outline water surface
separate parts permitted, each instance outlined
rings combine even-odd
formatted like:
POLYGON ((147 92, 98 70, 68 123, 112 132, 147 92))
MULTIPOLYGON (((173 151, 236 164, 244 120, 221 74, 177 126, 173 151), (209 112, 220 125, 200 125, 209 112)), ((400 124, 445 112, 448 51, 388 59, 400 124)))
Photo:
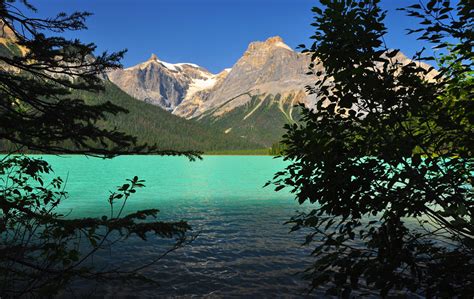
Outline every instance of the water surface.
MULTIPOLYGON (((62 211, 72 217, 109 215, 108 192, 136 175, 146 181, 146 186, 129 199, 127 206, 128 211, 151 208, 160 208, 160 220, 187 220, 199 236, 191 245, 173 253, 157 264, 145 270, 145 274, 150 275, 161 283, 161 287, 146 285, 110 284, 100 286, 89 284, 75 285, 75 290, 80 293, 90 292, 98 296, 218 296, 274 296, 295 297, 304 294, 306 284, 297 273, 310 265, 309 253, 311 248, 305 248, 299 245, 305 239, 302 233, 289 233, 290 227, 282 224, 298 211, 309 210, 309 206, 300 206, 294 200, 292 195, 286 191, 274 192, 271 187, 263 188, 264 183, 272 178, 273 174, 285 167, 285 162, 264 156, 205 156, 203 161, 190 162, 184 157, 128 156, 107 160, 77 156, 48 156, 44 158, 51 163, 57 175, 67 179, 67 190, 70 196, 62 206, 62 211)), ((103 252, 96 258, 97 263, 119 265, 125 268, 149 261, 161 253, 166 244, 161 239, 151 238, 146 242, 133 238, 114 247, 111 252, 103 252)))

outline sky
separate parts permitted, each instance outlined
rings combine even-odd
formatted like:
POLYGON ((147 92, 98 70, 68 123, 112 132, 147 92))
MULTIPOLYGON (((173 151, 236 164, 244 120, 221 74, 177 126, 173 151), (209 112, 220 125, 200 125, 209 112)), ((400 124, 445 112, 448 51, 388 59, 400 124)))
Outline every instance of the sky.
MULTIPOLYGON (((310 44, 310 37, 313 31, 311 26, 313 15, 311 8, 319 4, 317 0, 30 0, 31 4, 37 7, 39 16, 53 16, 60 12, 88 11, 94 14, 87 20, 88 30, 66 34, 67 37, 79 38, 83 42, 96 42, 99 52, 129 49, 122 62, 125 67, 133 66, 148 59, 153 52, 160 60, 172 63, 187 62, 198 64, 215 73, 232 66, 242 55, 252 41, 264 40, 272 36, 281 36, 287 45, 293 48, 300 44, 310 44)), ((386 39, 389 48, 398 48, 410 57, 423 46, 414 36, 406 36, 406 28, 413 28, 416 24, 412 18, 406 16, 395 8, 412 4, 418 0, 382 0, 382 7, 388 11, 386 22, 389 32, 386 39)))

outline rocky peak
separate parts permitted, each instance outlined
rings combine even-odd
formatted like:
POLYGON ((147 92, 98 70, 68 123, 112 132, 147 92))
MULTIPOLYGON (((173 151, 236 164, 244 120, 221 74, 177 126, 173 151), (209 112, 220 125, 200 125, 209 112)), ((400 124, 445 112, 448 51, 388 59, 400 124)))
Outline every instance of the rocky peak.
POLYGON ((281 43, 279 42, 283 43, 283 39, 279 36, 276 36, 268 38, 265 42, 267 44, 272 44, 281 43))
POLYGON ((273 36, 275 37, 271 37, 266 40, 262 42, 262 41, 253 42, 249 44, 248 48, 244 54, 244 56, 250 56, 254 54, 269 52, 270 52, 276 49, 284 49, 289 51, 293 51, 289 46, 284 43, 283 39, 279 36, 273 36))
POLYGON ((300 59, 300 54, 292 50, 289 46, 284 43, 282 38, 278 36, 268 38, 264 41, 258 41, 250 43, 246 51, 236 64, 234 68, 242 73, 242 75, 249 73, 261 72, 262 68, 265 68, 273 73, 274 69, 288 68, 287 64, 294 65, 294 62, 300 59))
MULTIPOLYGON (((309 62, 306 56, 294 51, 284 43, 282 38, 278 36, 273 36, 264 41, 253 42, 249 45, 247 50, 232 68, 232 70, 225 76, 220 84, 216 84, 209 94, 198 106, 191 114, 183 114, 187 117, 195 117, 207 111, 216 107, 220 107, 218 111, 230 111, 235 108, 245 104, 256 94, 270 94, 274 95, 278 94, 282 95, 303 90, 308 80, 306 73, 309 62)), ((181 111, 176 109, 177 114, 181 111)))
POLYGON ((133 97, 160 106, 165 109, 171 111, 177 107, 185 98, 197 93, 202 90, 211 88, 216 82, 218 77, 198 65, 190 63, 170 63, 160 60, 155 54, 151 54, 150 58, 146 61, 137 65, 124 69, 111 71, 108 75, 109 79, 133 97))

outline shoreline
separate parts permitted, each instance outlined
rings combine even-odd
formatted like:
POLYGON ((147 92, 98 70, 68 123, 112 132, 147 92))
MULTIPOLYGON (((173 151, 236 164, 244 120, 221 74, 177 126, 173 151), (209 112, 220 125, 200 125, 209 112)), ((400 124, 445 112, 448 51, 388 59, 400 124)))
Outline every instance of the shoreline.
MULTIPOLYGON (((11 155, 40 156, 85 156, 93 158, 98 158, 102 159, 101 157, 97 157, 85 154, 72 154, 68 153, 64 154, 50 154, 30 153, 32 154, 26 153, 13 153, 15 154, 7 153, 0 153, 0 155, 11 155)), ((262 157, 266 156, 271 157, 276 157, 279 155, 263 154, 253 154, 237 153, 233 154, 229 153, 224 154, 212 153, 205 153, 200 156, 257 156, 262 157)), ((183 155, 167 155, 147 154, 125 154, 121 155, 118 155, 114 157, 110 158, 104 158, 107 159, 112 159, 117 157, 130 156, 153 156, 172 157, 176 157, 185 156, 183 155)))

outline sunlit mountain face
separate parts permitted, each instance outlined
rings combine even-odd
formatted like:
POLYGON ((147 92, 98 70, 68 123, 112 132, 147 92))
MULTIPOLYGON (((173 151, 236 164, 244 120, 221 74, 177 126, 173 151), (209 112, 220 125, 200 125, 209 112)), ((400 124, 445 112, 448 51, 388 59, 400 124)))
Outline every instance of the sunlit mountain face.
POLYGON ((269 95, 275 96, 279 94, 282 101, 292 95, 293 103, 308 101, 308 97, 302 94, 306 85, 313 79, 306 75, 309 59, 306 55, 296 52, 287 45, 279 36, 269 38, 263 42, 253 42, 238 61, 230 68, 225 69, 217 74, 213 74, 203 67, 190 63, 168 63, 161 60, 154 54, 147 61, 126 69, 116 70, 109 73, 109 79, 135 98, 157 105, 179 116, 186 118, 196 118, 212 110, 215 116, 222 115, 250 102, 254 96, 269 95))
MULTIPOLYGON (((242 56, 231 68, 227 68, 216 74, 211 73, 205 68, 192 63, 170 63, 162 61, 154 54, 146 61, 132 67, 112 71, 108 75, 109 79, 132 97, 160 107, 173 114, 186 119, 192 119, 204 125, 212 127, 222 133, 232 135, 267 148, 278 142, 283 134, 285 124, 298 122, 300 116, 297 104, 303 104, 307 107, 314 109, 316 99, 314 95, 309 95, 305 88, 317 80, 315 73, 324 74, 322 65, 317 65, 312 74, 308 75, 310 60, 308 55, 294 50, 286 44, 281 37, 275 36, 263 41, 251 42, 242 56)), ((404 54, 398 53, 395 59, 404 64, 411 62, 404 54)), ((423 65, 427 70, 429 65, 423 65)))

